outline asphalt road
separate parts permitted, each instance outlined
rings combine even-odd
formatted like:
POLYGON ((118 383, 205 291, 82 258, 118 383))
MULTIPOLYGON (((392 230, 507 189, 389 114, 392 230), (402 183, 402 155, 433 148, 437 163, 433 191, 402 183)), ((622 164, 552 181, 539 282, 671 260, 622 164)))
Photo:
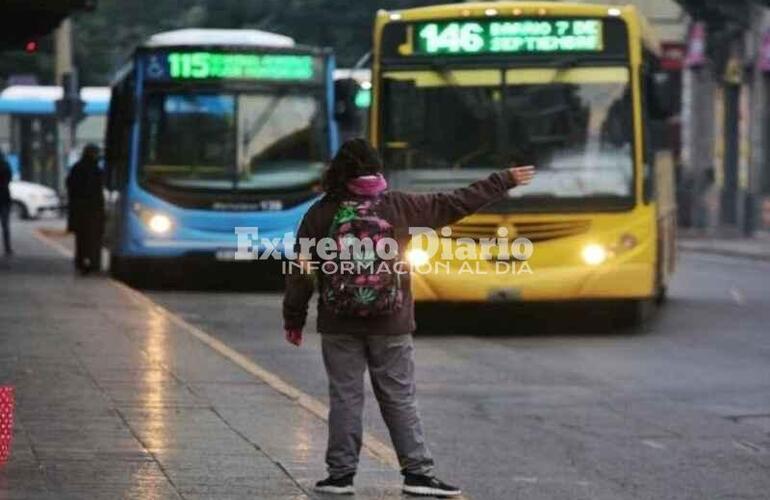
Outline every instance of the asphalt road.
MULTIPOLYGON (((618 330, 603 320, 600 312, 590 321, 584 312, 549 307, 534 314, 519 310, 458 310, 454 308, 432 311, 420 318, 431 332, 417 335, 418 394, 429 441, 443 479, 460 484, 473 499, 770 499, 770 263, 685 253, 668 301, 651 322, 639 330, 618 330)), ((316 333, 306 332, 306 343, 297 350, 282 340, 279 294, 181 290, 144 290, 150 297, 313 396, 326 400, 326 389, 316 333)), ((370 392, 365 416, 368 429, 387 441, 387 435, 370 392)))

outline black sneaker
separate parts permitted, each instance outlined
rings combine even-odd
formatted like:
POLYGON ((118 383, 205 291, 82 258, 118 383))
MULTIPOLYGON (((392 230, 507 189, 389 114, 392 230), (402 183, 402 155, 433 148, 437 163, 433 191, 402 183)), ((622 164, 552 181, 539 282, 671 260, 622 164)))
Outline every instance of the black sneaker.
POLYGON ((461 495, 461 490, 457 487, 449 485, 433 477, 429 476, 406 473, 404 476, 404 481, 403 492, 412 495, 423 496, 446 497, 453 497, 461 495))
POLYGON ((317 482, 314 488, 314 491, 322 493, 326 493, 342 495, 351 495, 355 493, 353 483, 354 473, 337 478, 329 477, 321 481, 317 482))

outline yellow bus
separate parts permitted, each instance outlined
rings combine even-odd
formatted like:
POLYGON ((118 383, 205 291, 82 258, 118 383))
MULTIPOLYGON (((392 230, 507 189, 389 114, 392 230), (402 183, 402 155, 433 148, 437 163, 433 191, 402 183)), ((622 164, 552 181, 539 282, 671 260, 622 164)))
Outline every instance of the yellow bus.
POLYGON ((443 258, 445 266, 430 272, 414 272, 413 285, 416 300, 445 302, 609 300, 641 319, 656 299, 663 299, 675 264, 675 209, 672 155, 665 144, 667 109, 657 70, 658 47, 644 19, 634 7, 545 2, 489 2, 442 5, 378 13, 374 29, 372 96, 369 133, 371 141, 382 151, 392 188, 414 191, 449 190, 509 164, 535 164, 538 172, 532 185, 511 190, 507 197, 436 235, 443 244, 458 245, 502 235, 516 241, 512 253, 488 248, 471 257, 443 256, 426 253, 426 238, 412 241, 411 260, 424 265, 443 258))

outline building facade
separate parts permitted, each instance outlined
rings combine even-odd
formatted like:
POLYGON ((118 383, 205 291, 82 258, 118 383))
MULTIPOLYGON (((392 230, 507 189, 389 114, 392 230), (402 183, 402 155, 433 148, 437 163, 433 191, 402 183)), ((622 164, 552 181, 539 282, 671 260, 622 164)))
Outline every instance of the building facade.
POLYGON ((770 11, 757 4, 749 3, 742 23, 726 26, 720 23, 694 17, 689 25, 683 82, 683 130, 682 155, 683 181, 691 195, 687 208, 692 226, 704 231, 749 236, 757 230, 770 229, 770 114, 770 11))
POLYGON ((731 17, 719 10, 713 11, 715 2, 703 2, 703 10, 687 12, 675 0, 582 0, 591 3, 619 5, 634 4, 649 20, 661 43, 664 69, 674 72, 674 77, 681 85, 671 91, 681 93, 681 113, 675 120, 679 133, 675 146, 678 153, 677 188, 681 225, 705 232, 750 236, 757 230, 770 230, 770 10, 751 0, 725 2, 720 8, 730 10, 731 17))

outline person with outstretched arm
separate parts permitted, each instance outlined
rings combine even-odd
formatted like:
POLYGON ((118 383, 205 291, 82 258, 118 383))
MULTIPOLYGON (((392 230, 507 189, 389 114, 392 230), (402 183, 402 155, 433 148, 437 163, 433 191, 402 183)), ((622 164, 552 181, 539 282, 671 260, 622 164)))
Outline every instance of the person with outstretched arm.
POLYGON ((307 212, 297 233, 297 248, 301 250, 303 241, 331 238, 333 242, 362 241, 369 238, 376 242, 390 238, 398 243, 398 257, 387 262, 369 252, 350 255, 352 260, 365 266, 340 266, 339 254, 330 266, 318 266, 323 251, 316 249, 297 257, 298 264, 287 275, 283 311, 285 335, 288 342, 297 346, 301 345, 310 297, 317 288, 319 293, 317 329, 322 336, 322 354, 328 378, 330 407, 328 445, 326 455, 328 477, 315 485, 316 492, 352 494, 363 436, 364 374, 369 369, 372 385, 396 452, 404 478, 403 491, 409 494, 449 497, 461 495, 460 489, 443 482, 435 476, 433 459, 427 447, 416 401, 412 334, 416 328, 409 273, 398 273, 396 262, 403 262, 403 250, 410 240, 409 227, 438 228, 456 222, 503 196, 514 187, 529 184, 534 176, 534 166, 507 168, 452 193, 416 194, 388 190, 380 155, 365 139, 352 139, 344 143, 332 161, 323 180, 324 195, 307 212))

